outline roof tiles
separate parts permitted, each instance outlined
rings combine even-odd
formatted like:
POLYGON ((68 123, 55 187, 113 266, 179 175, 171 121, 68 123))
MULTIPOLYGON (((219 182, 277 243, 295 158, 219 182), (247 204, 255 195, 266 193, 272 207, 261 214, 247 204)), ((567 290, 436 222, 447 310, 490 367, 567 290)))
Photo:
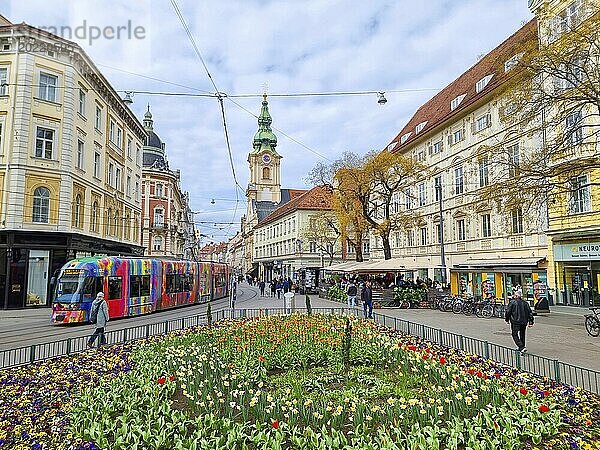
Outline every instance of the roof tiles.
POLYGON ((482 58, 474 65, 418 109, 409 121, 387 147, 393 151, 403 150, 421 137, 466 109, 478 100, 482 98, 503 84, 513 73, 504 73, 504 63, 513 56, 521 52, 524 44, 534 39, 537 40, 537 19, 532 19, 501 44, 482 58), (483 90, 476 92, 476 83, 485 77, 494 74, 483 90), (466 95, 453 111, 451 105, 452 100, 462 95, 466 95), (416 134, 415 127, 426 121, 425 126, 416 134), (412 133, 402 143, 400 139, 408 133, 412 133), (395 143, 393 149, 389 146, 395 143))

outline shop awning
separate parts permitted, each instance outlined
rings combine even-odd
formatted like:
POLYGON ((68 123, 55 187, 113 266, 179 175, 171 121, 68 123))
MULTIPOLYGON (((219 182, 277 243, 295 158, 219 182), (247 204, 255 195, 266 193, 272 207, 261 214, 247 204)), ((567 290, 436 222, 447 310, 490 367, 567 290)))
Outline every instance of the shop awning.
POLYGON ((531 269, 540 268, 540 264, 546 260, 546 258, 534 257, 528 258, 502 258, 482 260, 472 259, 474 260, 468 260, 463 263, 454 264, 454 267, 450 269, 455 271, 463 269, 495 269, 493 270, 506 269, 508 270, 513 269, 524 268, 531 269))
POLYGON ((324 268, 325 271, 334 272, 350 272, 352 268, 353 267, 358 265, 363 264, 355 261, 346 261, 346 262, 335 264, 324 268))
POLYGON ((355 273, 380 272, 395 272, 400 271, 406 267, 402 263, 403 261, 399 258, 393 258, 388 260, 383 260, 371 261, 364 263, 362 263, 351 270, 355 273))

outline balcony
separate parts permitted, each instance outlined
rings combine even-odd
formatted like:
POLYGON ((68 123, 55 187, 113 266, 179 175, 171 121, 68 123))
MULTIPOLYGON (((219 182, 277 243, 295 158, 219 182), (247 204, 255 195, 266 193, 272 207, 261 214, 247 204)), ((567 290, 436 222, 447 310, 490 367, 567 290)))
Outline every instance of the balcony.
POLYGON ((491 249, 492 245, 491 244, 491 240, 489 239, 484 239, 486 240, 481 240, 481 249, 485 250, 490 249, 491 249))

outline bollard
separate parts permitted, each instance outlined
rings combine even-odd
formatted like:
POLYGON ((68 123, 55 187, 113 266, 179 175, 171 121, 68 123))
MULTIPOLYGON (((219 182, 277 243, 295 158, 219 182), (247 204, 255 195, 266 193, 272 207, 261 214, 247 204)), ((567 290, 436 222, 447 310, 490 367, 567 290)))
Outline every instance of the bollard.
POLYGON ((489 343, 488 341, 484 341, 484 357, 487 359, 489 359, 490 348, 489 347, 489 343))
POLYGON ((72 342, 72 338, 68 338, 67 340, 66 347, 66 353, 68 356, 71 352, 72 342))
POLYGON ((461 335, 459 337, 459 345, 460 345, 459 349, 461 350, 465 350, 464 343, 464 337, 465 336, 461 335))
POLYGON ((438 339, 439 344, 442 345, 443 345, 442 340, 442 329, 437 329, 438 339))
POLYGON ((167 334, 168 332, 168 321, 165 320, 164 323, 164 334, 167 334))
POLYGON ((183 330, 185 328, 185 324, 183 316, 181 319, 181 329, 183 330))
POLYGON ((125 343, 127 342, 128 336, 128 328, 124 328, 123 331, 123 338, 122 342, 125 343))
POLYGON ((398 318, 394 317, 394 330, 397 330, 398 328, 397 323, 397 319, 398 318))
POLYGON ((150 334, 150 324, 146 324, 145 329, 146 327, 146 338, 149 338, 150 334))
POLYGON ((515 350, 516 358, 516 367, 517 369, 521 369, 521 355, 519 351, 515 350))

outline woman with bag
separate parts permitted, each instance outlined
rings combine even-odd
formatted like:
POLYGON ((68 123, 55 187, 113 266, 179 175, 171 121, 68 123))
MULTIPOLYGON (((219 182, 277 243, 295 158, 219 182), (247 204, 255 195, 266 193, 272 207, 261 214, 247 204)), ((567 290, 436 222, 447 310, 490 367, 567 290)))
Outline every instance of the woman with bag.
POLYGON ((95 330, 88 340, 87 347, 92 347, 96 337, 99 337, 98 348, 102 345, 106 344, 106 340, 104 331, 109 318, 108 307, 104 297, 104 292, 98 292, 96 297, 93 301, 90 313, 90 319, 91 323, 95 324, 95 330))

